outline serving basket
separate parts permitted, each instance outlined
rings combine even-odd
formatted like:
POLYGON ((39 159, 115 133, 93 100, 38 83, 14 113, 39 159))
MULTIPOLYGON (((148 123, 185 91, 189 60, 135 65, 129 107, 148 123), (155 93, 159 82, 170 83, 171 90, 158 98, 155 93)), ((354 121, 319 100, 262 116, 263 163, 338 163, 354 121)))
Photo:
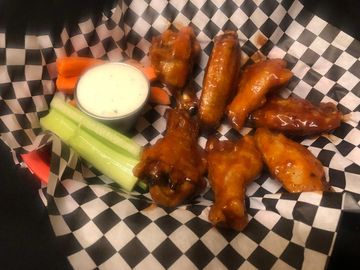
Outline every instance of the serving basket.
MULTIPOLYGON (((360 198, 360 132, 359 127, 360 111, 360 42, 305 9, 300 1, 251 0, 201 1, 124 0, 115 3, 109 8, 99 11, 100 16, 88 16, 71 25, 64 25, 60 35, 49 33, 26 33, 22 43, 7 42, 6 32, 0 33, 0 75, 0 125, 1 139, 8 145, 16 163, 22 163, 20 155, 47 147, 51 149, 49 182, 42 185, 39 194, 47 208, 50 220, 58 242, 74 269, 259 269, 321 269, 325 268, 332 250, 341 213, 346 207, 343 202, 346 195, 358 205, 360 198), (56 58, 64 56, 85 56, 115 61, 130 57, 148 65, 148 52, 152 38, 169 28, 191 25, 202 48, 201 61, 195 66, 194 78, 198 95, 200 93, 204 72, 215 37, 226 30, 237 30, 242 51, 242 65, 251 64, 261 56, 284 59, 294 76, 280 94, 285 97, 292 95, 307 99, 317 104, 321 102, 333 102, 345 116, 341 126, 331 134, 301 139, 300 143, 308 148, 323 164, 326 177, 335 192, 316 192, 288 193, 265 172, 246 188, 249 225, 241 232, 213 227, 208 220, 208 212, 213 200, 213 194, 209 188, 190 204, 168 208, 154 206, 150 196, 137 190, 129 194, 123 191, 112 181, 81 160, 76 153, 54 135, 42 131, 38 119, 46 114, 55 91, 56 58)), ((163 136, 166 126, 165 111, 169 107, 149 104, 129 135, 142 146, 153 144, 163 136)), ((240 134, 224 122, 214 134, 221 139, 235 139, 252 131, 251 127, 245 127, 240 134)), ((198 140, 203 148, 207 138, 203 134, 198 140)))

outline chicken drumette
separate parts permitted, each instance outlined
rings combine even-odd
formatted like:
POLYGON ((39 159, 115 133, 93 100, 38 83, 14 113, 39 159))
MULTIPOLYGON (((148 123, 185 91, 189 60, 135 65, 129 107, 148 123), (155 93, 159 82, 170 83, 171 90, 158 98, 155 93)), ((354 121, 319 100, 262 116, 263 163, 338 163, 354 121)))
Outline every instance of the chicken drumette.
POLYGON ((241 230, 246 226, 248 222, 245 205, 245 189, 247 184, 254 180, 261 171, 262 167, 262 160, 261 155, 256 146, 253 137, 246 136, 241 139, 236 141, 220 141, 215 138, 210 138, 207 143, 206 147, 208 160, 208 177, 215 196, 215 204, 210 208, 209 219, 214 225, 228 227, 237 230, 241 230))
POLYGON ((240 131, 243 126, 245 121, 250 113, 261 106, 266 102, 266 94, 270 91, 286 84, 292 78, 292 72, 286 68, 286 61, 279 59, 271 59, 259 62, 247 67, 243 73, 239 82, 237 94, 230 104, 227 109, 227 114, 235 129, 240 131))
POLYGON ((163 206, 176 206, 197 195, 206 187, 206 182, 204 176, 206 172, 206 160, 203 149, 197 144, 199 130, 197 121, 191 117, 185 110, 172 110, 168 111, 167 129, 165 136, 157 141, 154 145, 144 149, 139 163, 134 169, 134 175, 141 179, 145 180, 149 183, 151 196, 156 203, 163 206))
POLYGON ((308 135, 313 135, 331 131, 340 126, 342 118, 342 114, 336 108, 335 104, 329 102, 327 103, 322 103, 317 107, 313 105, 310 101, 298 98, 290 97, 286 99, 276 96, 269 98, 265 105, 252 113, 251 118, 256 127, 264 127, 290 135, 297 135, 301 136, 308 135))
POLYGON ((200 45, 195 36, 191 27, 183 27, 177 33, 171 30, 167 30, 159 36, 154 37, 149 52, 151 63, 155 70, 160 80, 161 81, 170 87, 177 88, 182 88, 185 86, 190 74, 192 71, 194 63, 200 52, 200 45))
POLYGON ((197 99, 195 93, 190 81, 191 75, 195 61, 200 55, 200 45, 195 36, 191 27, 184 27, 177 31, 167 30, 160 35, 153 38, 149 53, 152 67, 153 66, 160 81, 165 84, 176 98, 179 108, 190 109, 197 106, 197 99))
POLYGON ((262 155, 263 159, 272 175, 281 182, 286 190, 290 192, 319 191, 329 190, 329 186, 325 179, 325 175, 323 167, 319 160, 307 149, 300 144, 287 138, 281 133, 272 132, 264 128, 258 128, 255 134, 255 138, 256 144, 262 155))

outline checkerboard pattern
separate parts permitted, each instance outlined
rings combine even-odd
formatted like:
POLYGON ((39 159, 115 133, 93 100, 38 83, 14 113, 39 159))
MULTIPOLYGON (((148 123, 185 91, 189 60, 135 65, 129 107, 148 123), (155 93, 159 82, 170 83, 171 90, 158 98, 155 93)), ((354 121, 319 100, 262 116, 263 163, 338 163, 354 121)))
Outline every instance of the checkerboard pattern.
MULTIPOLYGON (((51 222, 58 240, 74 269, 251 269, 255 268, 324 269, 331 253, 341 212, 344 192, 351 194, 356 201, 360 201, 360 129, 360 42, 337 29, 305 9, 299 1, 256 1, 252 0, 202 1, 122 0, 98 19, 87 18, 75 25, 64 27, 60 36, 42 35, 25 35, 23 44, 8 44, 5 33, 0 33, 0 136, 16 154, 39 148, 52 142, 51 171, 49 183, 39 191, 47 207, 51 222), (250 224, 240 233, 229 230, 213 228, 207 218, 213 195, 210 188, 192 204, 174 208, 154 207, 149 195, 135 191, 131 194, 124 193, 110 180, 86 164, 70 149, 55 136, 40 131, 38 119, 46 113, 54 91, 55 59, 60 56, 72 55, 89 56, 119 62, 125 55, 148 63, 147 53, 152 37, 159 34, 167 28, 191 24, 203 50, 202 58, 195 70, 195 78, 199 91, 214 37, 225 30, 237 30, 242 48, 243 64, 253 63, 260 55, 285 59, 295 76, 282 94, 286 96, 292 94, 315 102, 332 101, 346 116, 346 120, 333 134, 300 141, 322 162, 329 182, 336 192, 290 194, 284 191, 279 183, 265 173, 247 188, 247 202, 250 224)), ((141 145, 153 144, 165 131, 165 106, 148 106, 138 123, 132 137, 141 145)), ((233 139, 239 136, 228 124, 223 124, 216 133, 223 139, 233 139)), ((199 142, 203 147, 207 138, 201 135, 199 142)), ((241 134, 252 131, 246 126, 241 134)))

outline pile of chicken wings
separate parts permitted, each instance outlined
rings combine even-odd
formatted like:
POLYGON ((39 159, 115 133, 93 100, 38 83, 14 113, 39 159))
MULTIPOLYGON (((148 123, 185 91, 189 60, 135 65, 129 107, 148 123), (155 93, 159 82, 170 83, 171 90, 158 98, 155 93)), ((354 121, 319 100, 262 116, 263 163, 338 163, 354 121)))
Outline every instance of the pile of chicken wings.
POLYGON ((286 61, 279 59, 266 59, 241 68, 241 50, 236 32, 226 31, 215 38, 204 76, 200 98, 198 101, 192 86, 192 76, 194 65, 199 58, 201 48, 190 26, 177 31, 167 30, 162 35, 154 37, 149 53, 151 63, 162 83, 168 87, 177 101, 176 107, 167 111, 167 126, 165 135, 153 145, 144 149, 139 163, 134 170, 134 175, 148 182, 151 196, 156 204, 167 207, 172 207, 189 202, 196 196, 203 192, 206 186, 206 175, 214 194, 214 203, 209 212, 209 219, 214 225, 240 230, 244 229, 248 222, 245 203, 246 186, 257 178, 266 167, 271 176, 281 182, 284 188, 289 192, 318 191, 329 191, 329 185, 326 181, 323 167, 319 160, 307 149, 287 136, 312 136, 332 131, 341 125, 342 115, 333 103, 323 103, 315 105, 306 100, 295 97, 283 98, 277 92, 291 80, 293 74, 286 66, 286 61), (256 132, 238 139, 221 141, 211 134, 223 121, 229 121, 234 129, 240 132, 246 123, 251 125, 256 132), (200 130, 205 130, 210 134, 204 150, 197 144, 200 130))

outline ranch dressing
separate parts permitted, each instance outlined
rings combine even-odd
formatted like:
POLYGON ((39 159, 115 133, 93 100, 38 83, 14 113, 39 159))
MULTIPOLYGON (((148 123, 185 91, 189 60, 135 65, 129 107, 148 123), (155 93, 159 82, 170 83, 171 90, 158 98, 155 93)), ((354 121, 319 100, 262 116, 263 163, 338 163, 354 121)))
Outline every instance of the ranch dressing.
POLYGON ((149 89, 149 82, 141 71, 127 64, 115 63, 109 63, 97 66, 88 70, 80 79, 78 83, 76 97, 79 104, 85 111, 95 116, 103 118, 115 118, 125 116, 138 110, 144 103, 148 97, 149 89))

